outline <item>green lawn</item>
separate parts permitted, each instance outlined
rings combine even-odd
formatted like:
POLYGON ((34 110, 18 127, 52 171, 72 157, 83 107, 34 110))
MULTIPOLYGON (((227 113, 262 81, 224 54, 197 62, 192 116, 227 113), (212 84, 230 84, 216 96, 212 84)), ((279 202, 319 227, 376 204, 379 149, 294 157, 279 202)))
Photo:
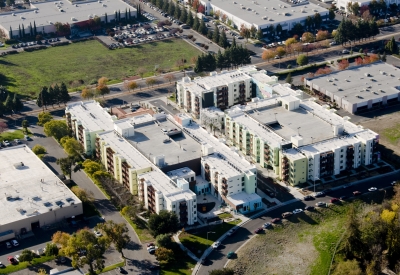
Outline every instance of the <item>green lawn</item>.
POLYGON ((4 268, 0 270, 1 272, 1 274, 8 274, 21 270, 28 268, 30 266, 38 265, 52 260, 55 259, 55 256, 42 256, 37 258, 36 258, 33 260, 31 265, 27 262, 19 262, 18 264, 14 265, 8 265, 4 268))
POLYGON ((13 141, 15 139, 23 139, 24 137, 24 132, 21 130, 17 130, 13 131, 7 131, 0 134, 0 142, 3 142, 4 140, 13 141))
POLYGON ((201 256, 206 249, 210 246, 225 233, 241 221, 237 220, 228 223, 224 223, 216 225, 211 225, 207 228, 203 228, 201 232, 196 232, 198 233, 192 234, 185 232, 181 233, 179 237, 182 244, 192 252, 198 256, 201 256), (207 238, 207 232, 216 232, 214 233, 209 233, 207 238))
POLYGON ((233 216, 229 213, 221 213, 223 214, 219 214, 218 217, 223 220, 224 219, 233 218, 233 216))
POLYGON ((392 144, 397 144, 397 143, 400 138, 400 124, 397 124, 396 126, 389 128, 385 129, 383 132, 383 136, 389 140, 389 142, 394 143, 392 144))
POLYGON ((172 247, 176 261, 172 264, 169 266, 161 266, 161 275, 188 275, 192 274, 192 270, 191 270, 196 264, 196 262, 183 251, 180 248, 176 243, 174 243, 174 247, 172 247))
POLYGON ((143 220, 143 224, 138 224, 140 225, 134 224, 132 220, 125 216, 121 214, 129 223, 135 231, 139 238, 142 243, 145 242, 149 242, 154 241, 154 237, 150 234, 150 232, 145 225, 143 220))
POLYGON ((77 81, 83 81, 83 85, 85 85, 96 82, 98 78, 105 76, 113 82, 122 80, 125 77, 129 77, 137 74, 136 72, 139 67, 145 67, 149 72, 153 72, 156 64, 163 69, 177 69, 175 65, 176 61, 181 59, 185 59, 189 62, 192 57, 199 55, 199 51, 184 41, 177 39, 171 39, 136 46, 131 48, 127 48, 115 50, 109 50, 102 45, 97 41, 93 40, 57 47, 51 47, 47 49, 34 52, 25 52, 6 56, 1 58, 0 63, 0 85, 7 86, 10 91, 16 92, 27 95, 34 96, 39 92, 42 86, 49 86, 56 82, 65 82, 69 88, 83 86, 77 81))

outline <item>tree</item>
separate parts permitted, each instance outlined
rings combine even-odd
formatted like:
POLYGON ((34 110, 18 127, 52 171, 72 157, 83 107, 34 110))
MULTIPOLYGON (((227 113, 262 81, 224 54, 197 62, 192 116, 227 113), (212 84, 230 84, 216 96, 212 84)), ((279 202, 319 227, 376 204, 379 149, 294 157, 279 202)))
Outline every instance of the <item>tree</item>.
POLYGON ((363 273, 357 261, 358 260, 353 259, 353 260, 340 261, 336 266, 332 275, 362 275, 363 273))
POLYGON ((38 96, 36 103, 38 107, 43 107, 43 111, 46 106, 46 109, 49 102, 49 99, 48 88, 45 86, 44 86, 38 96))
POLYGON ((206 35, 208 31, 208 29, 205 24, 204 20, 201 19, 200 22, 200 24, 198 28, 198 32, 201 34, 206 35))
POLYGON ((30 264, 35 257, 36 256, 35 253, 28 249, 26 249, 22 251, 20 256, 19 258, 19 262, 28 262, 30 264))
POLYGON ((9 112, 12 112, 13 110, 13 98, 11 93, 9 93, 4 103, 5 110, 9 112))
POLYGON ((41 158, 45 153, 46 155, 46 151, 45 147, 44 147, 41 145, 38 144, 36 145, 32 148, 32 150, 35 154, 41 158))
POLYGON ((124 258, 123 249, 128 245, 131 240, 130 236, 128 234, 129 231, 125 223, 114 223, 114 221, 110 220, 106 221, 108 222, 97 224, 96 228, 101 230, 108 238, 114 245, 116 250, 121 254, 122 258, 124 258))
POLYGON ((398 54, 399 52, 399 48, 393 36, 392 37, 386 44, 385 47, 385 51, 391 54, 398 54))
POLYGON ((45 269, 41 268, 40 270, 39 268, 37 275, 47 275, 47 273, 45 269))
POLYGON ((193 26, 194 21, 193 16, 191 12, 189 12, 187 16, 186 24, 191 27, 193 26))
POLYGON ((219 29, 216 25, 213 32, 212 42, 213 41, 214 43, 218 43, 219 41, 220 34, 219 29))
POLYGON ((226 36, 225 32, 221 32, 221 33, 218 44, 220 47, 225 48, 229 45, 229 43, 226 36))
POLYGON ((58 246, 56 244, 52 243, 48 243, 46 244, 46 248, 45 255, 48 256, 58 256, 59 250, 58 246))
POLYGON ((356 212, 354 207, 355 206, 351 205, 347 214, 346 232, 345 236, 343 240, 343 250, 347 258, 352 258, 355 256, 363 256, 364 247, 361 238, 360 224, 356 216, 356 212))
POLYGON ((249 37, 250 39, 251 34, 249 29, 243 24, 242 23, 240 30, 240 35, 247 39, 248 40, 249 37))
POLYGON ((8 128, 7 123, 3 121, 0 121, 0 133, 1 133, 8 128))
POLYGON ((344 70, 348 68, 349 66, 349 61, 346 59, 341 60, 338 64, 338 69, 340 70, 344 70))
POLYGON ((329 13, 328 16, 329 20, 333 21, 334 20, 336 15, 335 16, 335 11, 333 9, 329 9, 329 13))
POLYGON ((140 67, 136 69, 136 73, 143 79, 143 77, 147 70, 143 67, 140 67))
POLYGON ((13 99, 12 103, 14 112, 18 112, 23 108, 23 104, 20 99, 17 93, 15 93, 13 99))
POLYGON ((186 22, 187 20, 187 12, 186 8, 183 8, 180 16, 179 19, 181 22, 186 22))
POLYGON ((172 263, 175 259, 173 250, 162 247, 159 247, 155 252, 156 259, 161 263, 159 264, 167 265, 172 263))
POLYGON ((196 16, 194 16, 194 20, 193 22, 192 29, 197 31, 199 27, 200 23, 198 17, 196 16))
POLYGON ((168 75, 167 73, 164 77, 164 79, 166 79, 170 84, 173 80, 174 82, 176 78, 175 78, 174 74, 170 73, 168 75))
POLYGON ((289 46, 298 42, 297 41, 294 37, 292 38, 290 38, 285 41, 285 46, 289 46))
POLYGON ((4 0, 0 0, 0 9, 1 9, 6 6, 6 1, 4 0))
POLYGON ((64 149, 67 154, 72 157, 79 157, 84 151, 83 146, 75 139, 71 137, 67 136, 64 137, 60 139, 60 143, 64 149))
POLYGON ((152 86, 156 84, 157 80, 156 79, 151 77, 152 78, 147 78, 146 81, 146 85, 148 86, 152 86))
POLYGON ((309 32, 305 32, 305 34, 304 32, 301 38, 301 41, 304 43, 309 43, 314 41, 314 36, 313 34, 309 32))
MULTIPOLYGON (((104 236, 98 237, 91 231, 85 228, 78 231, 74 234, 69 236, 67 242, 56 242, 54 243, 61 244, 61 252, 67 256, 72 258, 72 266, 76 268, 78 267, 82 267, 86 264, 89 265, 89 274, 93 275, 97 274, 94 269, 102 270, 104 267, 103 257, 110 244, 108 238, 104 236), (86 250, 85 257, 81 257, 82 250, 86 250)), ((53 243, 55 239, 53 238, 53 243)))
POLYGON ((53 119, 52 115, 48 112, 40 112, 38 115, 38 123, 36 123, 40 126, 42 126, 53 119))
POLYGON ((282 47, 277 47, 276 49, 276 53, 279 57, 283 57, 286 53, 285 49, 282 47))
POLYGON ((22 123, 22 128, 23 128, 25 133, 28 134, 28 130, 29 124, 28 120, 23 120, 22 123))
POLYGON ((101 164, 95 161, 94 161, 87 159, 83 162, 84 171, 88 174, 91 175, 93 175, 95 172, 103 170, 101 164))
POLYGON ((56 160, 56 162, 60 167, 60 168, 64 175, 68 176, 71 180, 72 176, 72 171, 74 171, 74 169, 72 168, 75 164, 76 162, 76 158, 74 157, 69 156, 65 158, 60 158, 56 160))
POLYGON ((159 247, 170 248, 172 243, 171 236, 170 234, 161 234, 156 237, 156 242, 159 247))
POLYGON ((293 80, 290 71, 285 80, 286 83, 292 84, 293 80))
POLYGON ((259 40, 263 39, 264 35, 262 29, 259 29, 257 32, 256 38, 259 40))
POLYGON ((95 96, 95 92, 92 88, 88 88, 86 87, 82 89, 81 96, 82 98, 88 100, 86 99, 90 99, 94 97, 95 96))
POLYGON ((291 30, 291 32, 292 34, 300 36, 304 31, 304 28, 302 24, 300 23, 296 23, 291 30))
POLYGON ((104 97, 104 95, 109 94, 110 92, 110 90, 108 86, 106 85, 100 85, 96 87, 96 90, 97 94, 98 94, 104 97))
POLYGON ((178 231, 179 227, 179 223, 177 215, 173 212, 170 212, 166 210, 162 210, 157 214, 152 214, 149 219, 148 224, 150 230, 152 235, 155 237, 161 234, 165 234, 174 233, 178 231))
POLYGON ((94 200, 93 193, 81 188, 78 186, 73 186, 71 189, 71 190, 82 202, 87 203, 92 203, 94 200))
POLYGON ((179 4, 175 6, 174 17, 177 19, 179 19, 181 14, 181 9, 179 5, 179 4))
POLYGON ((267 61, 274 58, 276 56, 276 52, 272 50, 264 50, 262 55, 262 59, 264 60, 268 60, 267 61))
POLYGON ((130 92, 131 90, 134 91, 137 87, 138 89, 138 85, 136 81, 131 81, 127 82, 127 87, 130 92))
POLYGON ((314 26, 315 29, 319 29, 321 27, 322 19, 321 15, 319 13, 315 13, 313 20, 314 26))
POLYGON ((279 22, 275 29, 276 30, 276 34, 279 36, 281 34, 283 29, 281 24, 279 22))
POLYGON ((298 56, 296 62, 299 66, 303 66, 308 64, 308 56, 307 56, 303 54, 302 54, 298 56))
POLYGON ((209 275, 233 275, 235 274, 233 269, 225 268, 221 269, 219 269, 213 270, 209 272, 209 275))
POLYGON ((62 81, 60 88, 60 93, 59 97, 60 95, 59 101, 60 103, 64 103, 66 105, 67 102, 70 101, 70 95, 69 95, 67 87, 65 83, 63 82, 62 81))
POLYGON ((7 6, 10 6, 8 7, 15 5, 15 0, 6 0, 7 6))
POLYGON ((329 36, 329 32, 327 31, 319 30, 316 35, 316 40, 318 41, 327 39, 329 36))
POLYGON ((58 141, 63 137, 68 135, 69 131, 69 130, 65 121, 57 120, 53 120, 44 124, 44 133, 48 136, 53 137, 58 141))
POLYGON ((313 20, 311 16, 307 16, 307 17, 305 21, 305 28, 310 31, 313 26, 313 20))

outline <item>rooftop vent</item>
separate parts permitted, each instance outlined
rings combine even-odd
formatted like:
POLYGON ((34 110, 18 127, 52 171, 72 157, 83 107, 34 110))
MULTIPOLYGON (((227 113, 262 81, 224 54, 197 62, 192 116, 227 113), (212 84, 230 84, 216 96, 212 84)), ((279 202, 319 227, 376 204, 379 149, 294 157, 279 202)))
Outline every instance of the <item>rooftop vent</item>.
POLYGON ((53 205, 49 202, 46 202, 42 204, 46 207, 49 207, 53 205))
POLYGON ((12 16, 16 16, 15 13, 12 13, 12 16))
POLYGON ((21 169, 25 168, 25 166, 23 162, 19 162, 14 164, 15 169, 21 169))
POLYGON ((37 9, 36 11, 35 9, 34 13, 38 13, 37 9))
POLYGON ((78 7, 78 4, 76 4, 75 7, 78 7))
POLYGON ((368 77, 372 76, 368 73, 363 74, 368 77))

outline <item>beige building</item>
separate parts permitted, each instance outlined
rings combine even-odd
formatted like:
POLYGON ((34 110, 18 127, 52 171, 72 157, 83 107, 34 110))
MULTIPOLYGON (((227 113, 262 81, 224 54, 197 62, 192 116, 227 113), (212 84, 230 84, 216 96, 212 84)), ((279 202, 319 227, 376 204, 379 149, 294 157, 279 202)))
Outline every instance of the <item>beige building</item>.
POLYGON ((83 213, 82 203, 71 191, 25 144, 13 147, 7 148, 0 150, 0 192, 5 195, 0 199, 0 208, 1 232, 2 240, 10 239, 17 235, 65 220, 73 216, 77 216, 83 213))

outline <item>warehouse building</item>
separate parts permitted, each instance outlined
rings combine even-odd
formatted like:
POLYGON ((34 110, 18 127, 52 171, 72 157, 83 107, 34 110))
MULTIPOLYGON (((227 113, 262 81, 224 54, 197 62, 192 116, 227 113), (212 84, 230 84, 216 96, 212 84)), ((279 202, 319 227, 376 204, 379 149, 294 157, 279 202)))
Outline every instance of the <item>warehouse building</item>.
POLYGON ((62 1, 48 1, 40 2, 34 1, 30 2, 30 9, 1 13, 0 16, 0 27, 8 37, 17 38, 21 35, 20 30, 25 32, 25 35, 31 35, 31 26, 33 29, 36 25, 36 32, 45 34, 56 32, 55 23, 69 24, 72 29, 74 25, 83 25, 91 19, 98 17, 103 22, 114 22, 116 14, 123 19, 127 16, 132 18, 137 16, 137 10, 123 1, 119 0, 84 1, 72 2, 64 0, 62 1))
POLYGON ((275 27, 279 24, 281 25, 283 30, 291 30, 296 23, 300 23, 304 25, 305 19, 309 16, 313 16, 317 13, 319 13, 323 19, 327 16, 328 12, 326 9, 307 1, 290 1, 270 0, 264 3, 260 1, 253 1, 237 0, 233 1, 217 0, 210 1, 200 0, 201 4, 205 6, 205 14, 209 15, 211 12, 215 14, 219 12, 220 16, 225 15, 227 19, 232 22, 232 26, 238 29, 243 25, 250 29, 253 25, 257 30, 261 29, 265 33, 267 32, 267 28, 271 25, 275 27))
POLYGON ((0 200, 0 206, 3 211, 0 211, 1 227, 1 240, 11 239, 16 235, 24 234, 30 231, 65 220, 73 216, 77 216, 83 213, 82 203, 71 191, 25 144, 13 147, 7 148, 0 150, 0 186, 3 196, 0 200))
POLYGON ((322 97, 326 97, 331 101, 341 108, 352 114, 361 113, 367 111, 397 104, 400 102, 400 89, 398 84, 400 77, 400 69, 383 62, 376 62, 371 64, 352 67, 346 70, 336 71, 327 75, 323 75, 305 79, 304 84, 311 90, 322 97))

